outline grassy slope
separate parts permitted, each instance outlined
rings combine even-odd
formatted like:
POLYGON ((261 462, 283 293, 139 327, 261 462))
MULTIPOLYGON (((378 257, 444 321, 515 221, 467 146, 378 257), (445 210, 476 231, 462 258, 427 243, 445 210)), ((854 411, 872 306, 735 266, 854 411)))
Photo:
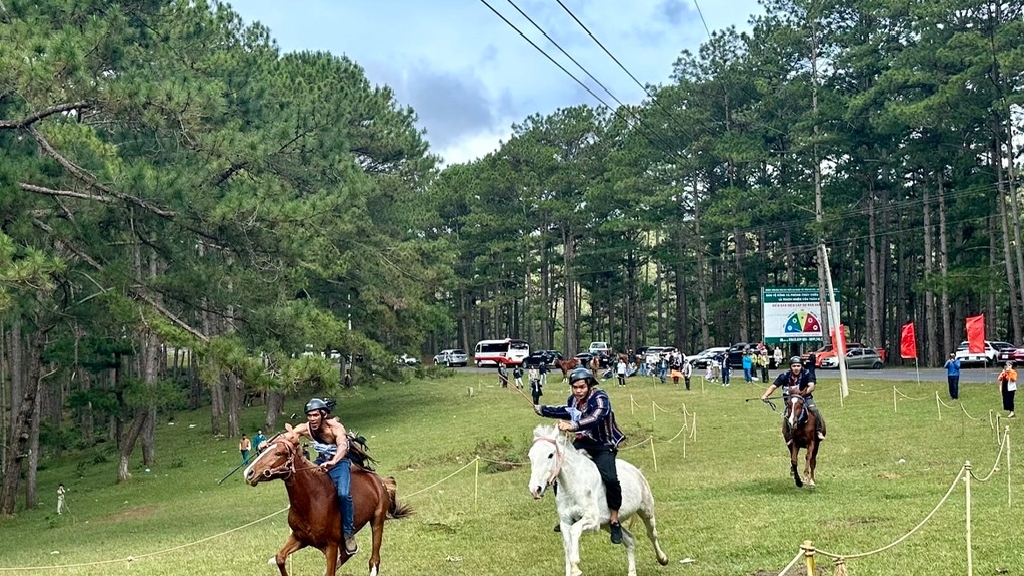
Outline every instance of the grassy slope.
MULTIPOLYGON (((620 424, 635 443, 654 433, 657 469, 649 445, 620 453, 645 470, 656 496, 662 543, 671 560, 668 567, 658 567, 646 539, 638 543, 639 574, 743 575, 777 573, 796 553, 801 540, 810 539, 827 551, 853 553, 876 549, 907 533, 937 504, 965 460, 971 460, 981 477, 990 470, 997 450, 987 415, 1000 402, 993 385, 967 385, 961 395, 965 407, 978 421, 946 408, 939 422, 933 392, 943 393, 943 384, 901 384, 902 391, 925 400, 901 400, 894 414, 891 383, 853 381, 853 393, 840 408, 836 380, 821 382, 817 400, 829 424, 830 438, 820 452, 817 489, 795 489, 788 473, 788 455, 781 440, 778 415, 757 402, 742 401, 763 391, 762 385, 711 386, 691 392, 634 378, 626 388, 608 387, 620 424), (682 427, 682 405, 697 414, 697 442, 667 443, 682 427), (670 411, 652 415, 651 401, 670 411), (642 407, 632 414, 630 396, 642 407)), ((561 538, 550 531, 555 521, 553 498, 533 502, 527 491, 528 468, 479 474, 480 501, 475 506, 473 466, 429 490, 423 490, 466 464, 478 453, 493 459, 524 459, 537 418, 519 394, 495 387, 491 375, 461 374, 453 378, 354 391, 340 399, 338 411, 348 427, 365 434, 384 474, 397 477, 400 495, 418 511, 411 519, 387 524, 383 553, 383 574, 522 575, 562 573, 561 538)), ((94 465, 91 452, 48 462, 40 474, 43 508, 0 521, 0 567, 78 564, 133 556, 136 561, 60 570, 60 574, 277 574, 266 562, 282 544, 288 531, 284 514, 201 544, 147 558, 138 557, 225 532, 285 508, 288 499, 279 481, 247 488, 236 474, 220 487, 215 482, 239 462, 235 439, 211 439, 207 412, 179 414, 173 425, 161 424, 158 441, 160 461, 149 474, 135 466, 131 483, 113 486, 115 460, 94 465), (71 514, 55 516, 53 495, 58 481, 66 483, 71 514)), ((940 575, 966 574, 964 492, 961 486, 924 529, 891 551, 847 564, 854 576, 901 573, 940 575)), ((1017 528, 1022 502, 1007 510, 1007 475, 1002 469, 987 484, 972 483, 975 574, 1024 571, 1024 536, 1017 528)), ((583 569, 586 574, 622 574, 625 568, 624 551, 609 545, 603 533, 583 538, 583 569)), ((322 554, 308 549, 293 556, 293 574, 322 574, 322 554)), ((369 534, 359 534, 363 551, 340 572, 365 574, 369 534)), ((244 429, 252 433, 263 419, 260 406, 244 413, 244 429)), ((552 382, 543 401, 562 402, 565 387, 552 382)))

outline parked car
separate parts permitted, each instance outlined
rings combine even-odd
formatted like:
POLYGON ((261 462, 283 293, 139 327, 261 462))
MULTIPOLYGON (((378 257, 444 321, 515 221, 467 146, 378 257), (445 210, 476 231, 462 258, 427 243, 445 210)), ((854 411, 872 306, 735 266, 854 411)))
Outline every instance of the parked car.
POLYGON ((969 345, 968 341, 963 341, 958 347, 955 353, 955 357, 961 361, 961 364, 979 364, 986 365, 990 364, 994 365, 998 359, 999 351, 1003 349, 1012 347, 1011 343, 1000 341, 990 341, 986 340, 984 343, 984 350, 980 353, 973 353, 969 352, 969 345))
POLYGON ((535 350, 525 359, 523 363, 525 367, 538 367, 542 365, 550 366, 557 359, 561 359, 561 353, 556 350, 535 350))
MULTIPOLYGON (((880 369, 884 367, 884 363, 881 357, 875 349, 863 347, 858 347, 854 348, 850 348, 845 357, 846 364, 848 368, 861 368, 880 369)), ((820 364, 820 368, 838 368, 838 356, 834 354, 824 358, 820 364)))
POLYGON ((657 362, 661 354, 668 354, 676 351, 676 347, 666 346, 652 346, 646 348, 644 355, 645 362, 649 363, 653 363, 657 362))
POLYGON ((727 347, 710 347, 687 359, 694 369, 705 369, 711 360, 725 353, 730 349, 727 347))
POLYGON ((435 365, 440 365, 442 364, 448 367, 459 366, 466 366, 468 363, 468 355, 464 349, 444 349, 434 356, 433 361, 435 365))
POLYGON ((738 368, 742 368, 744 351, 750 351, 752 355, 756 350, 756 343, 739 342, 734 344, 728 348, 728 361, 730 367, 738 368))
POLYGON ((418 358, 406 354, 402 354, 396 358, 395 362, 400 365, 409 366, 416 366, 419 362, 418 358))
POLYGON ((595 355, 589 352, 580 352, 574 356, 579 360, 582 365, 588 365, 595 355))
POLYGON ((999 349, 998 358, 999 363, 1004 363, 1011 360, 1016 365, 1021 365, 1024 361, 1024 345, 1021 346, 1012 346, 1001 348, 999 349))
MULTIPOLYGON (((811 352, 802 354, 801 357, 805 364, 809 359, 810 354, 815 354, 815 367, 820 367, 824 366, 823 362, 825 358, 833 357, 837 354, 833 344, 828 344, 821 347, 811 352)), ((846 343, 847 352, 856 348, 867 348, 863 343, 850 341, 846 343)), ((883 363, 887 361, 886 352, 884 348, 874 348, 883 363)), ((838 366, 837 363, 832 366, 838 366)))
POLYGON ((611 354, 611 350, 607 343, 608 342, 601 342, 595 341, 590 343, 588 350, 591 354, 599 354, 604 356, 608 356, 611 354))

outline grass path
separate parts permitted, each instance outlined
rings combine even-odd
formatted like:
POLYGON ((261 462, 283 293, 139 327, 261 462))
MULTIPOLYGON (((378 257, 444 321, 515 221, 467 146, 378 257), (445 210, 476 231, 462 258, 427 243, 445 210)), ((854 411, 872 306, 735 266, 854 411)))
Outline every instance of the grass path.
MULTIPOLYGON (((635 377, 627 387, 607 386, 619 422, 633 446, 651 436, 655 445, 624 449, 619 455, 643 468, 657 499, 657 520, 670 565, 660 568, 646 539, 638 543, 638 570, 641 575, 775 575, 790 561, 805 538, 828 551, 851 554, 879 548, 907 533, 935 506, 967 459, 980 477, 990 472, 998 450, 988 413, 1000 406, 995 384, 968 384, 961 392, 964 409, 936 406, 935 392, 945 401, 944 384, 900 383, 895 413, 892 382, 852 381, 852 393, 840 407, 836 382, 824 381, 815 397, 829 425, 829 438, 820 451, 817 489, 795 489, 788 473, 788 455, 781 440, 779 415, 751 398, 763 391, 762 385, 709 386, 689 391, 635 377), (697 415, 696 440, 671 439, 683 427, 683 407, 697 415)), ((337 410, 348 427, 366 436, 382 473, 397 477, 400 496, 418 511, 411 519, 387 524, 381 572, 386 575, 534 575, 563 573, 561 539, 550 530, 556 521, 552 497, 534 502, 527 491, 528 469, 515 467, 467 466, 476 456, 495 461, 524 461, 534 425, 540 422, 521 395, 497 387, 490 375, 462 374, 450 378, 356 389, 340 396, 337 410)), ((276 567, 265 564, 283 542, 288 531, 284 513, 197 545, 193 543, 257 521, 288 506, 284 486, 278 482, 247 488, 237 474, 218 487, 217 480, 238 463, 237 440, 210 437, 208 412, 182 413, 158 431, 159 462, 148 473, 136 466, 129 484, 113 486, 116 459, 94 451, 46 461, 40 472, 42 508, 0 521, 0 574, 277 575, 276 567), (76 565, 128 557, 136 561, 37 571, 4 571, 10 567, 76 565), (65 482, 71 513, 59 517, 53 512, 56 483, 65 482), (138 557, 184 545, 189 546, 143 559, 138 557)), ((964 491, 961 485, 922 530, 889 552, 847 563, 851 576, 903 574, 966 575, 964 491)), ((1003 465, 987 483, 972 482, 974 574, 1024 573, 1024 536, 1019 528, 1024 495, 1016 471, 1011 486, 1021 501, 1007 509, 1007 473, 1003 465)), ((582 567, 587 575, 619 575, 625 572, 625 555, 602 534, 583 537, 582 567)), ((291 570, 298 575, 322 575, 323 557, 315 549, 296 553, 291 570)), ((365 574, 368 555, 361 551, 340 573, 365 574)), ((251 434, 263 419, 260 406, 243 414, 244 429, 251 434)), ((544 403, 562 403, 567 388, 554 382, 547 387, 544 403)), ((305 398, 296 398, 287 408, 298 411, 305 398)), ((360 545, 368 547, 368 534, 359 534, 360 545)))

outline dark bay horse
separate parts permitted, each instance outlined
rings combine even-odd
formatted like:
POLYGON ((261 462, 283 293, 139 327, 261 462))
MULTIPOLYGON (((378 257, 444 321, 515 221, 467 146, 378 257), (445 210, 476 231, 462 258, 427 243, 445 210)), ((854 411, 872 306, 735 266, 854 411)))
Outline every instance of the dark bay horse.
POLYGON ((791 459, 791 471, 797 487, 803 487, 803 482, 798 472, 798 459, 800 448, 805 449, 805 464, 804 475, 809 486, 815 486, 815 475, 816 458, 819 446, 819 441, 816 429, 816 417, 814 413, 805 409, 805 400, 796 387, 788 389, 784 397, 786 404, 782 430, 784 439, 789 450, 791 459))
MULTIPOLYGON (((290 503, 288 522, 292 530, 284 545, 272 560, 277 563, 281 576, 288 576, 285 563, 289 555, 309 545, 322 551, 326 558, 326 576, 335 576, 337 567, 349 560, 342 543, 341 518, 334 483, 324 470, 306 458, 299 445, 299 438, 291 432, 291 425, 286 425, 288 432, 279 434, 265 443, 265 448, 245 470, 244 481, 254 487, 261 481, 280 479, 284 480, 290 503)), ((369 560, 370 576, 379 574, 381 544, 385 519, 403 519, 412 513, 411 507, 398 504, 394 478, 382 478, 370 470, 354 465, 351 470, 351 492, 354 509, 354 524, 357 532, 368 523, 372 530, 372 549, 369 560)))
POLYGON ((572 357, 574 358, 562 359, 556 358, 552 363, 561 370, 563 375, 563 383, 568 380, 568 373, 573 369, 579 366, 580 362, 578 358, 572 357))

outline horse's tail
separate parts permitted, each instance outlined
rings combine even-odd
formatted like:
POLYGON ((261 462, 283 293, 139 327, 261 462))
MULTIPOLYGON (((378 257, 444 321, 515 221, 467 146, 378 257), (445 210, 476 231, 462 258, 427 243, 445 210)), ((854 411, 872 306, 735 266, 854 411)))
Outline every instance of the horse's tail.
POLYGON ((399 504, 397 496, 397 484, 394 477, 388 477, 383 479, 384 486, 388 494, 390 502, 387 519, 403 519, 413 514, 414 512, 411 506, 399 504))

